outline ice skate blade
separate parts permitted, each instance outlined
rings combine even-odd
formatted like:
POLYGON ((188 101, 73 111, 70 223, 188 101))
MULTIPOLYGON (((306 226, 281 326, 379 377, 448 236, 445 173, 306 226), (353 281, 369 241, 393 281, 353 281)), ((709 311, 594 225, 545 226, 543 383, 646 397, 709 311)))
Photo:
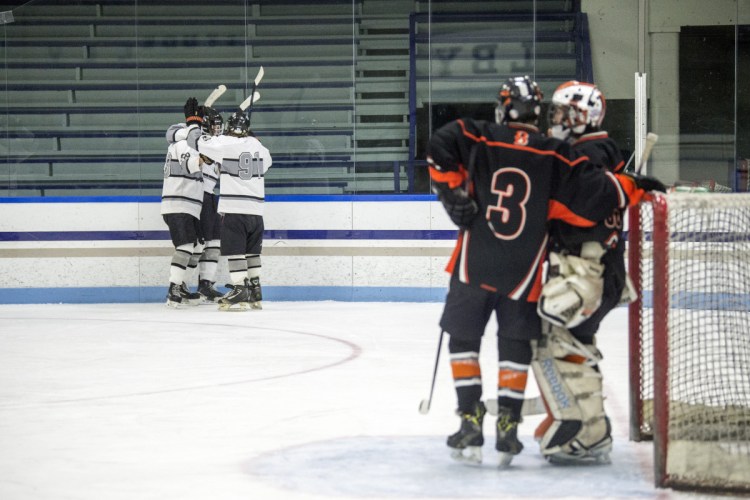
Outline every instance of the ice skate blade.
POLYGON ((250 309, 250 304, 244 302, 239 303, 231 304, 219 304, 219 311, 235 312, 242 311, 246 311, 250 309))
POLYGON ((516 455, 508 452, 499 452, 498 461, 498 467, 505 468, 510 466, 513 459, 516 455))
POLYGON ((251 308, 255 310, 262 310, 262 304, 259 300, 258 302, 254 302, 250 303, 251 308))
POLYGON ((482 454, 481 447, 475 446, 468 446, 464 449, 451 449, 451 458, 456 461, 468 465, 481 465, 482 461, 482 454))
POLYGON ((167 300, 165 304, 168 307, 176 309, 184 309, 192 306, 183 303, 169 300, 167 300))

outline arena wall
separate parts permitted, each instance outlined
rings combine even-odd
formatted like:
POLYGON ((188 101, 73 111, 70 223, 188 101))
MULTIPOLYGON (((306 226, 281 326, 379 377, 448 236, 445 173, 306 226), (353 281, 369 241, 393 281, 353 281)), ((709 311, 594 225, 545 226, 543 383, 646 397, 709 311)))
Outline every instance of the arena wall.
MULTIPOLYGON (((262 279, 264 301, 301 300, 386 301, 443 301, 449 277, 444 270, 455 242, 456 230, 437 201, 431 195, 400 196, 269 196, 266 207, 262 279)), ((84 198, 7 198, 0 200, 3 215, 0 226, 0 303, 119 303, 156 302, 164 300, 168 284, 168 272, 173 249, 166 226, 160 215, 158 198, 88 197, 84 198)), ((217 286, 228 282, 225 262, 220 262, 217 286)), ((197 272, 190 284, 197 284, 197 272)))

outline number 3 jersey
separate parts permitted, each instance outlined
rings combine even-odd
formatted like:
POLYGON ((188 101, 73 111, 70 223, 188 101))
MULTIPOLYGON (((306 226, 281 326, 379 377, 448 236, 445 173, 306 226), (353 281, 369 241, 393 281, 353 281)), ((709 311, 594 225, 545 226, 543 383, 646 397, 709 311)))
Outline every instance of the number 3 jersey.
POLYGON ((265 173, 272 166, 272 159, 269 151, 255 137, 213 136, 202 135, 196 144, 196 150, 220 164, 219 200, 218 213, 235 213, 259 215, 263 216, 265 195, 264 180, 265 173))
POLYGON ((616 207, 623 208, 629 203, 628 196, 614 175, 588 163, 588 156, 573 160, 569 145, 559 140, 541 135, 536 127, 520 124, 498 125, 490 122, 465 119, 451 122, 434 133, 427 148, 431 179, 454 187, 462 185, 468 177, 467 190, 479 207, 478 214, 467 229, 461 232, 447 270, 463 282, 519 300, 537 301, 541 285, 541 272, 548 241, 548 220, 559 219, 581 227, 589 227, 609 216, 616 207))

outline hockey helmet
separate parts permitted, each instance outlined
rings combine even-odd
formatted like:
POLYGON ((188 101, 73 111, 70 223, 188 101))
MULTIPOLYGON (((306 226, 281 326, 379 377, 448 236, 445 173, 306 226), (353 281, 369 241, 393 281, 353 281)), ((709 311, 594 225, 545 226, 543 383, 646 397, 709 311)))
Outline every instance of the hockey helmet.
POLYGON ((232 114, 227 121, 226 134, 238 137, 250 136, 250 121, 247 115, 244 111, 240 110, 232 114))
POLYGON ((543 95, 537 83, 532 80, 527 76, 511 77, 502 84, 499 92, 497 105, 495 109, 495 116, 497 124, 503 124, 509 122, 514 122, 531 123, 536 124, 541 113, 541 104, 543 95))
POLYGON ((221 135, 223 131, 224 125, 221 114, 213 108, 204 106, 202 109, 203 111, 202 117, 203 119, 201 127, 204 133, 213 136, 221 135))
POLYGON ((606 108, 606 103, 603 93, 593 84, 573 80, 564 83, 557 88, 553 94, 548 113, 548 118, 551 135, 566 140, 571 133, 575 136, 594 131, 599 130, 604 119, 606 108))

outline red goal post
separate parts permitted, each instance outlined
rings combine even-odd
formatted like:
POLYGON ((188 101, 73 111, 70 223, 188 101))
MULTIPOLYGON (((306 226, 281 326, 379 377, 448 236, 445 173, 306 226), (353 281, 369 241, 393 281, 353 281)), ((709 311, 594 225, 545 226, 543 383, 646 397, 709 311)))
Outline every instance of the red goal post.
POLYGON ((628 268, 639 297, 629 309, 630 361, 630 436, 632 440, 654 439, 655 485, 662 487, 750 492, 750 194, 672 193, 630 209, 628 235, 628 268))

